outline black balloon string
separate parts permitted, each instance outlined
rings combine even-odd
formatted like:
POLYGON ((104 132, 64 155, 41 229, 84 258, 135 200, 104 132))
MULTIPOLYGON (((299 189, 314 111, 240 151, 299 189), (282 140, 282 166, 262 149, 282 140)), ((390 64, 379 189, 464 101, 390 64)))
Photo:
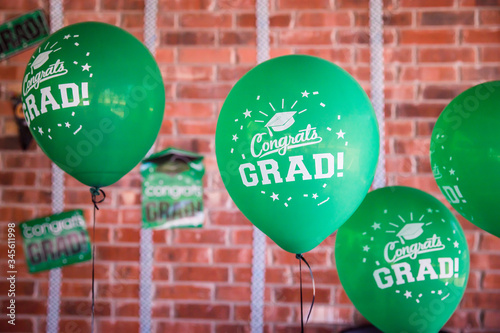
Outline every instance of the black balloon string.
POLYGON ((94 331, 95 304, 95 292, 94 288, 95 284, 95 233, 96 211, 100 209, 97 204, 101 203, 105 200, 106 196, 105 192, 97 187, 91 187, 90 190, 92 201, 94 205, 93 216, 93 228, 92 259, 92 286, 91 295, 92 299, 91 304, 91 332, 93 333, 94 331), (102 198, 98 197, 102 194, 102 198))
POLYGON ((309 319, 314 305, 315 297, 315 284, 313 275, 311 267, 302 255, 303 254, 296 254, 296 257, 299 261, 299 265, 300 287, 300 304, 301 326, 301 332, 304 333, 303 307, 303 298, 302 281, 302 277, 301 262, 303 261, 307 266, 309 270, 311 277, 313 290, 313 294, 311 304, 306 320, 306 325, 309 319))

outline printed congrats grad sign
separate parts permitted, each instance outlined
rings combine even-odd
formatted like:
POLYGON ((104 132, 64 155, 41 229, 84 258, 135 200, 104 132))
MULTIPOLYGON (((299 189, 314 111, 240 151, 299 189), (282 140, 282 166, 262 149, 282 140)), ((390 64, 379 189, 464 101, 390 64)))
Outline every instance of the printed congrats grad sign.
POLYGON ((204 219, 203 204, 203 190, 202 179, 204 172, 204 167, 202 161, 203 157, 194 153, 173 148, 169 148, 161 152, 154 154, 143 162, 141 166, 141 173, 143 177, 142 208, 143 214, 143 227, 148 228, 166 229, 184 227, 201 227, 204 219))
POLYGON ((91 258, 91 249, 89 237, 87 232, 84 218, 81 210, 74 210, 21 223, 19 226, 22 234, 26 259, 30 273, 34 273, 90 260, 91 258))
POLYGON ((45 17, 43 11, 37 10, 14 19, 5 23, 0 26, 0 59, 3 59, 13 55, 39 42, 43 39, 48 36, 49 28, 45 17))

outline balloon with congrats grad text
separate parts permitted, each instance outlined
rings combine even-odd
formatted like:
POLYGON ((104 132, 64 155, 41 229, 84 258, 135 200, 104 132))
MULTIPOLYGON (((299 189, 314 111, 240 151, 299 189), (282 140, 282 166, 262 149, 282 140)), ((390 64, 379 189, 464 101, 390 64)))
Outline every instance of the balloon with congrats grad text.
POLYGON ((434 177, 440 189, 450 204, 464 217, 472 223, 500 238, 500 211, 497 206, 500 193, 500 81, 492 81, 475 86, 465 91, 451 101, 439 117, 435 125, 432 135, 430 149, 430 156, 434 177))
POLYGON ((304 253, 314 248, 337 229, 354 212, 365 196, 373 179, 378 156, 379 144, 378 127, 371 103, 361 86, 344 70, 330 62, 315 57, 300 55, 290 55, 269 60, 257 66, 240 79, 233 88, 226 99, 219 116, 216 132, 216 153, 219 170, 225 186, 236 205, 251 222, 285 250, 294 253, 304 253))
POLYGON ((39 145, 48 157, 63 170, 86 185, 100 187, 113 184, 140 162, 155 141, 163 118, 165 95, 161 74, 153 57, 144 45, 132 35, 120 28, 107 24, 95 22, 85 22, 65 27, 48 37, 35 51, 28 63, 23 81, 22 92, 23 112, 31 132, 39 145))
POLYGON ((336 233, 335 258, 340 281, 347 295, 359 312, 373 324, 385 333, 431 333, 438 332, 450 318, 461 300, 466 287, 469 273, 469 253, 466 239, 462 229, 455 217, 439 200, 428 194, 419 190, 407 187, 386 187, 370 192, 356 212, 336 233))

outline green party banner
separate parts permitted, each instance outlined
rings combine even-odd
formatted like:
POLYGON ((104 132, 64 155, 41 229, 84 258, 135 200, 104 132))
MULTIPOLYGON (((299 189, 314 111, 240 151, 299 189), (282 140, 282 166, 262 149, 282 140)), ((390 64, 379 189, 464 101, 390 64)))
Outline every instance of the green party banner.
POLYGON ((40 10, 35 11, 31 12, 0 25, 0 59, 4 59, 37 43, 49 35, 49 28, 44 13, 40 10))
POLYGON ((466 238, 456 218, 440 201, 428 194, 416 189, 398 186, 382 188, 369 193, 359 208, 345 224, 339 228, 336 238, 335 253, 336 264, 341 283, 346 293, 360 313, 381 330, 387 333, 397 333, 438 332, 451 316, 461 300, 466 287, 469 273, 469 253, 466 238))
POLYGON ((186 227, 201 227, 204 219, 203 202, 203 190, 202 179, 204 172, 204 168, 201 155, 179 149, 170 148, 152 155, 148 159, 144 160, 141 166, 141 173, 143 177, 142 196, 143 228, 167 229, 186 227))
POLYGON ((30 273, 34 273, 90 260, 91 258, 91 246, 83 215, 81 210, 73 210, 54 215, 36 219, 24 222, 19 225, 23 239, 23 245, 27 263, 30 273))

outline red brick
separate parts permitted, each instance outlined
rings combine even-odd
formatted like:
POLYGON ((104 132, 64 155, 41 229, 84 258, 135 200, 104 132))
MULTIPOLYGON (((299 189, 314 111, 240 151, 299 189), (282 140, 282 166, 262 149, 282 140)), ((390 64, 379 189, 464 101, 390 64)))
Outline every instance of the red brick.
POLYGON ((497 25, 500 21, 500 10, 481 10, 479 13, 479 21, 481 26, 488 25, 497 25))
POLYGON ((155 288, 155 299, 164 299, 187 300, 210 300, 212 293, 212 289, 208 287, 197 286, 193 285, 163 285, 157 284, 155 288))
POLYGON ((11 222, 22 222, 22 221, 30 219, 34 217, 34 212, 33 208, 10 207, 0 207, 0 218, 2 221, 11 222))
POLYGON ((232 45, 230 46, 243 45, 255 45, 256 41, 256 35, 254 31, 220 31, 219 34, 219 39, 220 45, 227 46, 232 45))
MULTIPOLYGON (((300 302, 300 291, 299 287, 283 287, 281 288, 275 288, 274 293, 274 299, 278 302, 293 303, 300 302)), ((326 303, 330 303, 331 295, 331 290, 326 288, 320 288, 316 287, 316 291, 315 304, 326 303)), ((303 301, 307 303, 312 300, 312 288, 307 287, 303 287, 303 301)))
POLYGON ((121 332, 134 333, 139 332, 139 322, 134 320, 126 320, 128 321, 123 320, 117 321, 102 321, 102 320, 98 322, 99 332, 115 333, 123 333, 121 332))
MULTIPOLYGON (((91 327, 90 320, 82 320, 71 318, 73 319, 67 319, 63 317, 61 317, 59 324, 59 330, 62 332, 71 332, 86 333, 90 333, 92 332, 91 327)), ((43 329, 47 328, 43 325, 43 329)))
MULTIPOLYGON (((82 263, 74 265, 65 266, 61 268, 62 271, 63 281, 67 279, 72 279, 91 278, 92 266, 91 261, 86 263, 82 263)), ((96 262, 94 265, 94 271, 95 279, 98 280, 104 279, 108 279, 110 275, 110 268, 108 264, 104 264, 96 262)))
MULTIPOLYGON (((351 26, 353 21, 352 17, 349 13, 339 12, 299 12, 298 14, 296 26, 299 27, 342 27, 351 26)), ((307 3, 302 1, 301 1, 301 3, 307 3)))
POLYGON ((248 324, 244 324, 222 323, 220 324, 216 324, 215 329, 215 333, 248 333, 250 332, 250 328, 248 324))
POLYGON ((310 0, 306 1, 298 0, 278 0, 278 8, 281 9, 297 9, 301 10, 316 9, 326 9, 330 8, 329 1, 327 0, 310 0))
POLYGON ((455 85, 457 84, 450 85, 452 84, 444 86, 430 85, 424 87, 423 90, 422 95, 424 99, 440 99, 448 101, 454 98, 462 92, 468 87, 464 85, 455 85))
POLYGON ((385 159, 386 167, 386 171, 389 173, 395 172, 402 173, 409 173, 413 171, 413 163, 411 158, 409 157, 391 156, 386 156, 386 161, 385 159))
POLYGON ((201 319, 221 320, 225 320, 229 319, 229 306, 225 305, 199 304, 175 304, 175 317, 178 318, 201 319))
POLYGON ((213 229, 181 229, 176 231, 175 242, 179 244, 225 244, 226 234, 225 230, 213 229))
POLYGON ((418 62, 425 63, 440 63, 455 62, 459 61, 464 62, 474 62, 476 58, 475 52, 474 48, 470 47, 448 47, 430 48, 422 47, 417 50, 417 54, 418 62))
POLYGON ((307 30, 301 31, 295 30, 290 30, 288 31, 283 31, 279 36, 279 41, 280 45, 288 46, 289 45, 331 45, 332 41, 331 31, 322 31, 324 30, 316 31, 311 31, 307 30))
POLYGON ((35 185, 36 174, 33 172, 25 172, 27 171, 20 172, 4 171, 0 171, 0 186, 31 186, 35 185))
POLYGON ((500 29, 496 28, 486 28, 482 29, 464 29, 463 34, 463 41, 466 43, 487 43, 498 44, 500 41, 500 29))
POLYGON ((417 130, 416 134, 419 136, 430 136, 432 133, 433 129, 435 125, 435 120, 418 120, 417 123, 417 130))
MULTIPOLYGON (((470 255, 471 269, 476 269, 487 270, 496 267, 500 267, 500 255, 496 253, 492 254, 477 253, 472 252, 470 255)), ((461 224, 464 228, 464 224, 461 223, 461 224)))
POLYGON ((116 262, 117 261, 139 261, 139 246, 109 246, 101 245, 97 246, 96 255, 96 259, 101 260, 107 260, 116 262))
POLYGON ((250 306, 244 305, 236 305, 234 308, 234 314, 235 320, 239 320, 248 321, 250 320, 250 306))
POLYGON ((196 31, 198 32, 188 31, 184 31, 180 32, 165 32, 161 33, 161 44, 170 46, 175 45, 214 45, 215 39, 215 34, 212 32, 204 32, 196 31))
POLYGON ((174 269, 174 276, 175 280, 180 281, 201 281, 224 282, 228 280, 228 269, 224 267, 213 267, 191 266, 179 266, 174 269))
POLYGON ((9 324, 7 319, 6 321, 4 317, 4 320, 0 321, 0 331, 5 332, 13 332, 11 333, 20 332, 33 332, 34 330, 33 319, 35 318, 16 318, 15 323, 15 325, 13 325, 9 324))
POLYGON ((144 15, 140 13, 126 13, 128 14, 123 14, 122 18, 123 22, 123 27, 128 29, 129 28, 143 28, 144 26, 144 15))
POLYGON ((179 48, 178 53, 179 62, 184 63, 197 63, 195 64, 204 63, 229 63, 231 58, 231 50, 228 48, 220 48, 214 49, 204 48, 200 48, 179 48))
POLYGON ((215 292, 215 300, 236 301, 250 301, 251 296, 250 287, 248 286, 223 286, 221 285, 216 287, 215 292))
POLYGON ((156 281, 156 280, 161 281, 166 281, 168 280, 170 275, 170 271, 168 267, 159 267, 159 265, 157 263, 153 268, 153 274, 152 279, 156 281))
POLYGON ((484 326, 485 328, 489 328, 498 329, 500 326, 500 311, 484 311, 484 326))
POLYGON ((217 249, 214 249, 214 263, 228 263, 251 264, 252 258, 252 249, 250 248, 237 249, 229 248, 221 248, 217 249))
POLYGON ((480 7, 485 6, 483 7, 494 6, 498 6, 500 5, 500 1, 498 0, 462 0, 461 2, 461 6, 468 7, 466 6, 480 7))
POLYGON ((230 243, 234 245, 252 245, 253 233, 252 229, 248 228, 249 229, 240 229, 232 230, 230 235, 230 243))
POLYGON ((484 277, 482 283, 482 287, 485 289, 491 289, 495 290, 500 289, 500 274, 491 272, 488 272, 484 277))
POLYGON ((479 250, 492 251, 496 251, 500 250, 500 239, 497 237, 490 234, 483 233, 481 236, 480 247, 479 245, 479 250))
POLYGON ((411 8, 428 7, 451 7, 453 6, 455 1, 453 0, 400 0, 399 4, 402 8, 407 7, 411 8))
POLYGON ((467 81, 480 81, 497 80, 500 74, 500 68, 497 66, 483 66, 479 67, 463 67, 460 69, 461 71, 462 80, 467 81))
POLYGON ((193 28, 230 28, 232 24, 232 20, 231 15, 227 14, 200 13, 199 13, 188 13, 184 14, 181 14, 179 18, 179 23, 180 27, 193 28))
POLYGON ((403 67, 401 74, 401 80, 404 81, 414 81, 414 80, 431 82, 440 81, 457 81, 457 70, 453 67, 429 67, 419 66, 418 68, 412 67, 403 67))
POLYGON ((83 283, 72 281, 70 282, 63 282, 61 286, 61 294, 66 296, 73 297, 89 297, 91 294, 92 288, 92 284, 90 283, 83 283))
MULTIPOLYGON (((91 302, 86 300, 66 300, 62 299, 60 308, 61 310, 61 316, 67 315, 76 316, 82 316, 89 317, 91 314, 91 302)), ((110 316, 110 302, 95 301, 95 316, 110 316)))
POLYGON ((181 322, 177 321, 175 322, 158 322, 156 326, 156 333, 169 332, 179 332, 202 333, 212 333, 211 327, 211 323, 196 323, 191 321, 187 322, 181 322))
POLYGON ((481 322, 480 315, 479 311, 468 311, 456 310, 446 324, 446 328, 456 328, 458 329, 466 327, 470 329, 471 328, 477 328, 481 327, 481 322))
POLYGON ((256 0, 236 0, 238 1, 232 0, 218 0, 217 3, 218 7, 223 10, 231 9, 232 10, 246 10, 251 9, 251 10, 255 9, 256 4, 256 0))
POLYGON ((319 57, 332 62, 336 64, 343 63, 348 63, 352 62, 353 58, 353 53, 351 49, 347 48, 324 49, 310 48, 298 48, 299 53, 314 56, 319 57))
POLYGON ((385 134, 392 137, 395 136, 411 136, 414 132, 413 127, 414 129, 413 122, 406 120, 398 120, 394 121, 388 120, 385 123, 385 134))
POLYGON ((140 240, 140 229, 138 228, 122 228, 118 229, 114 229, 114 240, 118 242, 129 242, 138 243, 140 240))
POLYGON ((3 196, 2 196, 4 203, 13 203, 36 204, 40 204, 44 203, 47 204, 51 202, 51 193, 48 191, 29 189, 31 190, 22 190, 6 188, 3 191, 3 196))
POLYGON ((204 0, 190 1, 168 0, 159 0, 159 11, 162 12, 168 11, 191 10, 207 10, 211 8, 214 4, 214 0, 204 0))
POLYGON ((413 23, 413 16, 411 12, 403 12, 395 13, 385 12, 383 18, 385 27, 386 26, 395 26, 400 27, 411 26, 413 23))
POLYGON ((65 13, 64 18, 64 25, 69 25, 79 23, 81 22, 94 21, 111 24, 112 25, 117 25, 119 16, 117 13, 109 12, 104 13, 100 12, 86 11, 75 11, 71 12, 65 13))
POLYGON ((224 99, 227 95, 232 87, 232 85, 224 84, 178 84, 177 97, 181 98, 196 99, 224 99))
MULTIPOLYGON (((16 296, 34 296, 34 291, 35 285, 33 281, 22 281, 18 280, 17 281, 18 277, 16 274, 15 289, 14 291, 16 296)), ((10 290, 11 285, 10 280, 7 280, 3 277, 1 282, 0 280, 0 290, 6 291, 5 292, 5 294, 10 293, 11 288, 10 290)), ((6 275, 9 276, 9 274, 6 275)))
POLYGON ((440 45, 447 44, 454 44, 456 39, 456 35, 455 31, 451 30, 441 30, 433 29, 431 30, 404 30, 400 31, 400 42, 402 45, 409 44, 436 44, 440 45))
POLYGON ((483 62, 500 62, 500 47, 491 46, 487 46, 485 47, 480 47, 480 60, 483 62))
POLYGON ((466 25, 474 25, 474 12, 472 11, 448 12, 450 11, 440 11, 438 12, 422 12, 418 14, 418 21, 420 25, 425 26, 443 26, 466 25))
POLYGON ((417 188, 427 192, 439 193, 439 188, 438 188, 433 176, 429 175, 430 176, 396 176, 395 178, 396 184, 403 186, 407 186, 417 188))
POLYGON ((194 82, 200 82, 213 81, 214 77, 214 69, 210 66, 201 66, 179 65, 169 66, 162 67, 163 76, 165 81, 173 81, 177 82, 181 81, 194 82))
POLYGON ((396 105, 396 117, 400 118, 401 117, 431 117, 435 119, 438 117, 446 106, 446 104, 425 103, 413 104, 404 103, 396 105))
POLYGON ((462 309, 471 309, 478 308, 485 309, 500 310, 500 293, 475 292, 465 292, 461 305, 462 309))
POLYGON ((139 306, 139 302, 129 303, 125 303, 121 302, 116 305, 116 315, 119 317, 138 317, 140 312, 139 306))
POLYGON ((139 283, 125 283, 122 281, 118 281, 114 283, 102 283, 102 282, 97 285, 97 296, 100 298, 139 298, 139 283))
POLYGON ((155 260, 162 262, 182 262, 205 263, 209 261, 210 255, 210 250, 205 247, 201 248, 169 247, 160 247, 155 250, 155 260))

